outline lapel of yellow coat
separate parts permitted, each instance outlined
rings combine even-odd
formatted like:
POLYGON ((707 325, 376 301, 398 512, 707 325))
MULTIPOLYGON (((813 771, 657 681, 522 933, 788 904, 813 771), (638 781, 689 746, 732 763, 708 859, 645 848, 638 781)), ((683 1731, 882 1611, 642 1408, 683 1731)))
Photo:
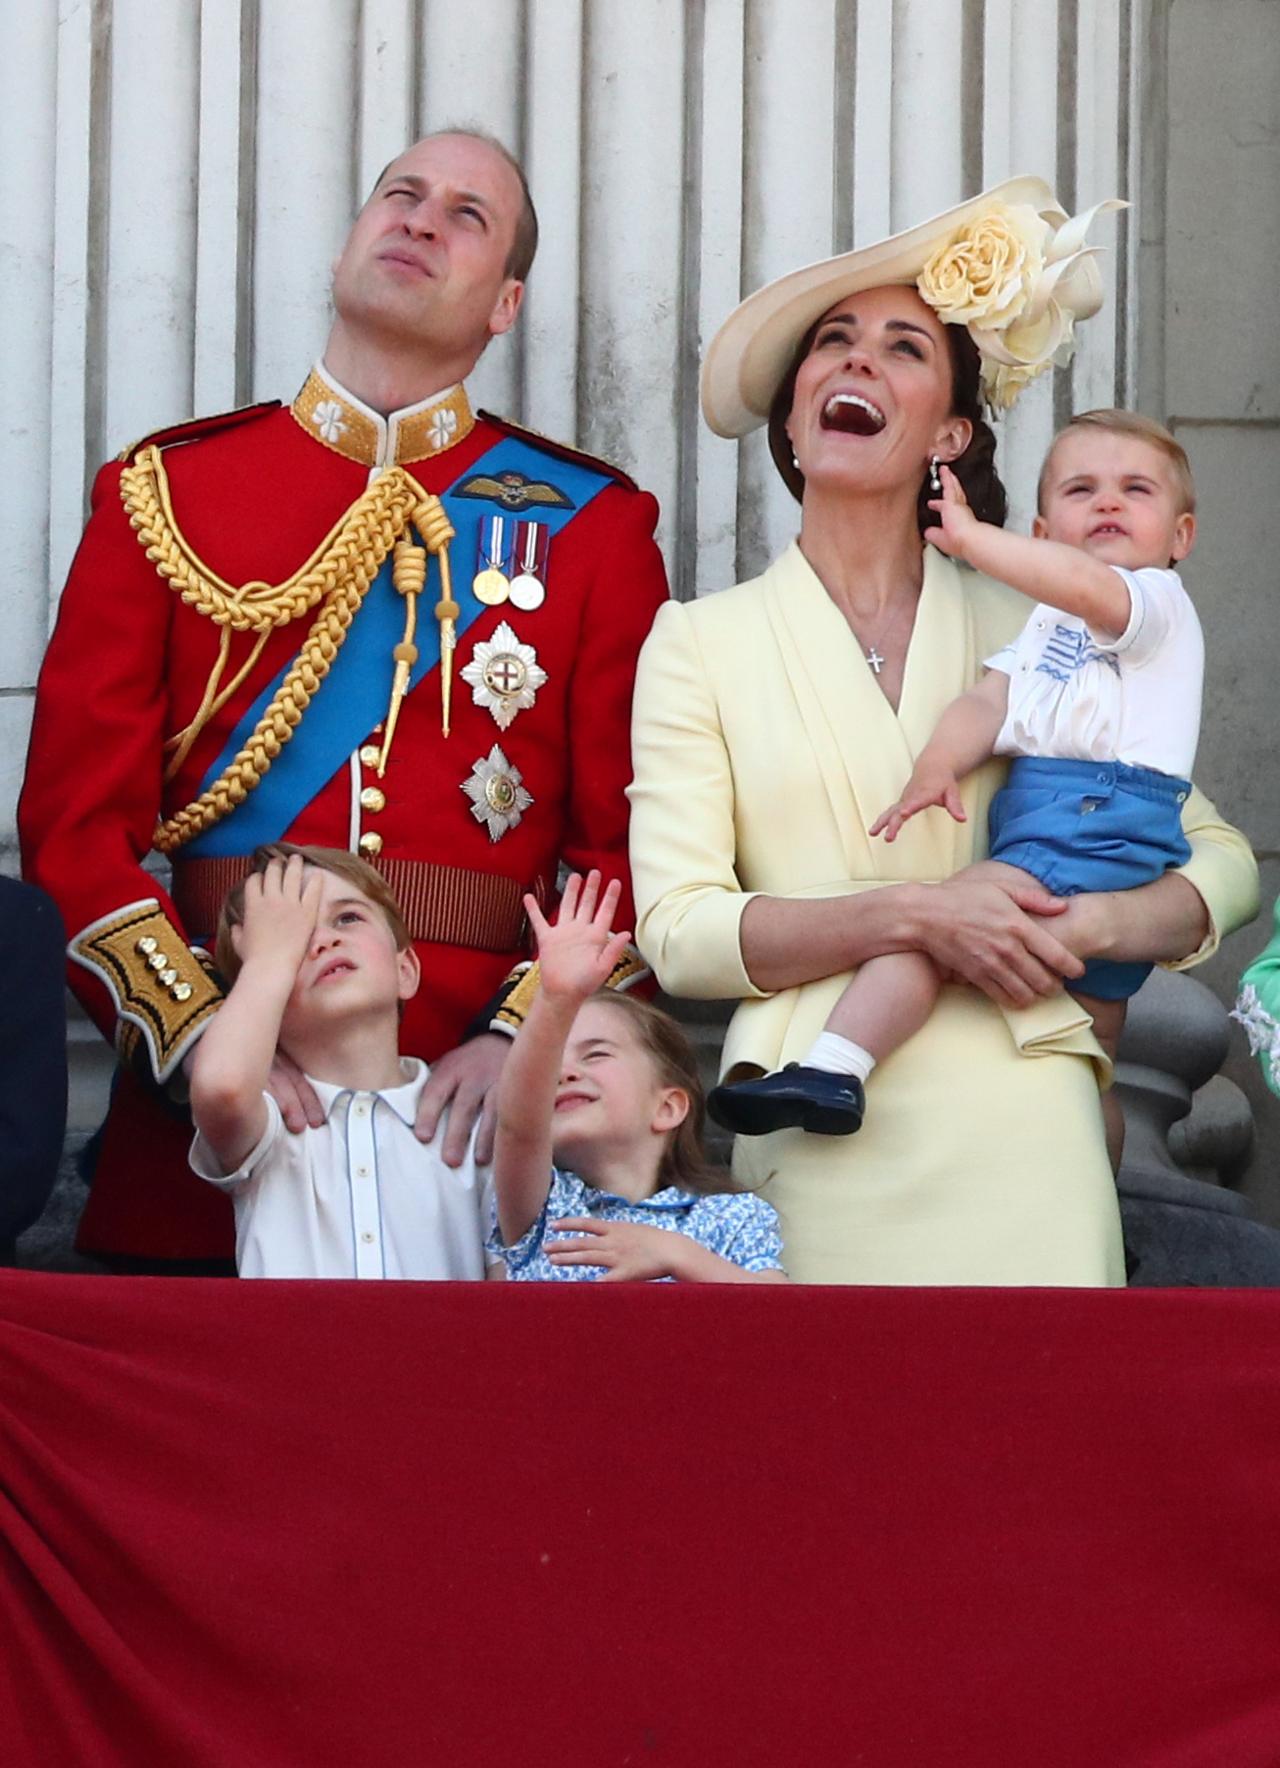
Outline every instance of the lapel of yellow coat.
MULTIPOLYGON (((922 595, 907 660, 900 711, 896 714, 884 696, 853 632, 794 543, 765 576, 765 600, 770 626, 825 785, 852 879, 944 878, 972 857, 973 834, 970 825, 954 825, 943 814, 916 817, 891 848, 866 836, 869 826, 902 792, 916 756, 931 734, 941 709, 977 680, 983 654, 976 612, 954 563, 931 548, 926 549, 922 595)), ((987 797, 970 781, 975 799, 987 797)))
MULTIPOLYGON (((945 705, 978 680, 983 660, 1014 636, 1022 619, 1021 601, 968 573, 933 548, 926 548, 921 599, 909 649, 899 712, 894 714, 848 625, 794 542, 762 577, 768 621, 819 768, 844 851, 850 879, 870 885, 904 879, 942 880, 986 853, 986 811, 1005 770, 1000 762, 990 762, 963 781, 962 795, 969 821, 960 825, 939 809, 913 818, 891 846, 866 834, 873 820, 899 796, 945 705)), ((1006 1016, 1015 1042, 1025 1054, 1072 1051, 1106 1064, 1090 1031, 1091 1021, 1069 995, 1061 994, 1006 1016)))

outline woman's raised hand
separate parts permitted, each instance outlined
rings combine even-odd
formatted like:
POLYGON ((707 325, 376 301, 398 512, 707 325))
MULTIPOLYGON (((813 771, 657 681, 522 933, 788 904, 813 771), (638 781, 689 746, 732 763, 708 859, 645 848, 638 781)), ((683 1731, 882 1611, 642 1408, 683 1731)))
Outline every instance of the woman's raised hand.
POLYGON ((942 491, 939 497, 930 500, 929 508, 937 513, 938 521, 924 532, 923 539, 949 556, 964 558, 966 545, 971 534, 980 524, 968 503, 959 480, 947 464, 939 464, 942 491))
POLYGON ((582 1000, 603 987, 631 937, 629 931, 612 931, 612 919, 620 896, 621 884, 614 879, 601 892, 601 873, 593 869, 584 880, 577 874, 571 874, 566 883, 555 924, 547 923, 534 897, 527 895, 522 899, 537 941, 541 989, 549 996, 582 1000))

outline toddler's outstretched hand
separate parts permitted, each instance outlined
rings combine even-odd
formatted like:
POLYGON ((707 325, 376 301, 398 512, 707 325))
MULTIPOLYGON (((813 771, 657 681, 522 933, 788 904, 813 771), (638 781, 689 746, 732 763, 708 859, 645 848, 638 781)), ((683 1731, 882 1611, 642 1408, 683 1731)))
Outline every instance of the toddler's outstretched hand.
POLYGON ((929 508, 937 513, 938 521, 924 532, 923 539, 950 556, 964 558, 969 537, 979 525, 978 519, 970 508, 959 480, 948 465, 942 463, 939 467, 942 490, 940 497, 930 500, 929 508))
POLYGON ((892 843, 905 822, 926 808, 940 805, 958 822, 966 822, 967 816, 961 798, 959 785, 953 773, 949 770, 929 773, 913 774, 901 798, 880 815, 871 826, 869 833, 874 836, 883 832, 886 842, 892 843))
POLYGON ((527 895, 522 899, 537 941, 541 989, 549 996, 565 999, 584 999, 603 987, 630 939, 629 931, 612 932, 611 923, 622 888, 617 880, 611 881, 601 894, 601 873, 593 869, 584 880, 572 873, 566 883, 555 924, 547 923, 535 899, 527 895))

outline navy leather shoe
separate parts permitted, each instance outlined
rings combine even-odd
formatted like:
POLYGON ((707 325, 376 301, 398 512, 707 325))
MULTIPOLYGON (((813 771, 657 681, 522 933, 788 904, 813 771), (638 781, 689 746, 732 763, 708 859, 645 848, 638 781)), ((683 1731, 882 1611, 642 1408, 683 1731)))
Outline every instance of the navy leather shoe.
POLYGON ((794 1063, 775 1073, 712 1089, 706 1107, 715 1122, 737 1134, 755 1136, 793 1127, 819 1135, 847 1135, 856 1132, 862 1124, 865 1102, 863 1085, 855 1076, 829 1072, 794 1063))

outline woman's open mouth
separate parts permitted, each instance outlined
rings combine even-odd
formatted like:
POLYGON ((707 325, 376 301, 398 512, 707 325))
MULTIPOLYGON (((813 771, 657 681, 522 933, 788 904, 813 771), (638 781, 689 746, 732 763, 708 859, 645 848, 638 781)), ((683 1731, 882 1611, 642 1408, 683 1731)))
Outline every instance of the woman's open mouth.
POLYGON ((821 427, 859 436, 871 436, 879 433, 885 426, 886 421, 884 413, 868 399, 855 393, 841 392, 832 395, 823 406, 820 417, 821 427))

